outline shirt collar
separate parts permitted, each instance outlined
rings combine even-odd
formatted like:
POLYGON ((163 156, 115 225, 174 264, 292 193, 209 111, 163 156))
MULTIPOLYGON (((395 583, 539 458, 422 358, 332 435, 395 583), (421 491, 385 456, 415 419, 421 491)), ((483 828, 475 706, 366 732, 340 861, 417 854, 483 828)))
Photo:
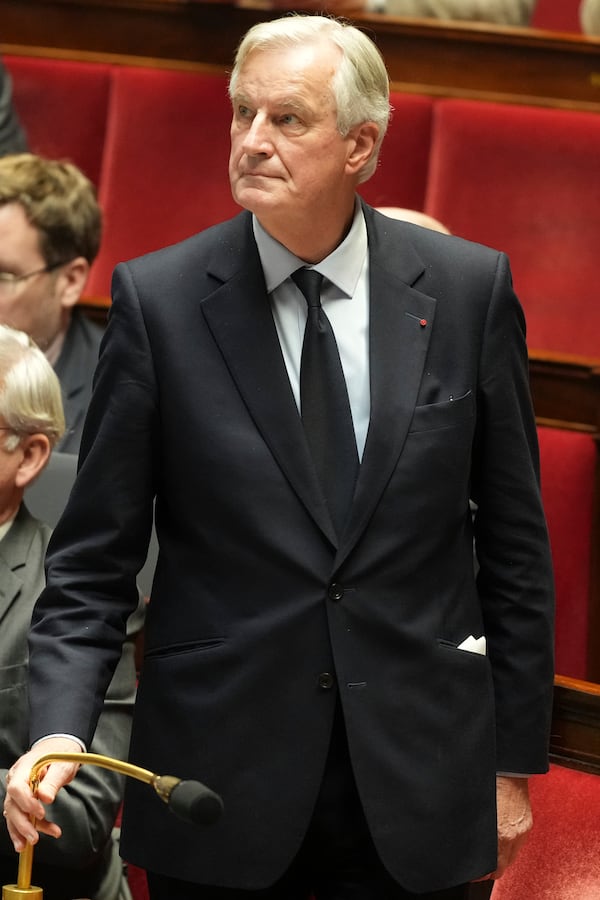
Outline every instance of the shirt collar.
POLYGON ((12 517, 0 525, 0 543, 8 533, 16 517, 16 512, 12 517))
MULTIPOLYGON (((353 296, 362 270, 367 250, 367 234, 363 211, 359 200, 357 199, 352 225, 346 237, 334 251, 313 267, 349 297, 353 296)), ((295 270, 307 264, 266 232, 254 214, 252 218, 254 234, 265 278, 268 293, 270 293, 280 286, 295 270)))

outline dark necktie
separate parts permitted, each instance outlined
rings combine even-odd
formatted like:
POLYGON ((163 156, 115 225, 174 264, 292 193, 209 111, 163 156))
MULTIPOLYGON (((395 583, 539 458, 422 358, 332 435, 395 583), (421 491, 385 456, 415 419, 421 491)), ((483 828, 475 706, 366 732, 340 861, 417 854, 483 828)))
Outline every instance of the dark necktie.
POLYGON ((358 454, 347 389, 337 346, 331 325, 321 305, 320 295, 323 276, 311 269, 301 268, 292 274, 292 278, 303 294, 308 304, 308 314, 302 349, 300 376, 300 396, 302 421, 314 461, 338 536, 342 533, 353 497, 359 466, 358 454))

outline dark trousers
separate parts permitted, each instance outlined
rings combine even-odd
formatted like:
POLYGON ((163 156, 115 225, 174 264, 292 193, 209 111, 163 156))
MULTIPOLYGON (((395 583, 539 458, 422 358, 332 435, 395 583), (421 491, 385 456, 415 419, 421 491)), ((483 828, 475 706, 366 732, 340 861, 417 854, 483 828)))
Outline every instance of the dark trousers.
POLYGON ((299 852, 290 867, 281 879, 269 888, 253 891, 198 885, 148 872, 150 900, 265 900, 347 900, 464 900, 484 900, 491 892, 492 882, 460 886, 433 893, 415 895, 403 889, 389 875, 379 859, 369 832, 357 791, 349 757, 345 732, 341 715, 337 715, 324 779, 309 829, 299 852))

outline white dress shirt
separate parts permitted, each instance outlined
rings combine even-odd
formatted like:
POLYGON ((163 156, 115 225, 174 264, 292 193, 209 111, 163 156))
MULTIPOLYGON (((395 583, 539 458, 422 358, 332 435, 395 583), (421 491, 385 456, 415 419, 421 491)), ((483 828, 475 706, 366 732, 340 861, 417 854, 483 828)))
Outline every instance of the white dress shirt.
MULTIPOLYGON (((357 201, 353 223, 347 236, 331 254, 314 266, 307 266, 323 274, 322 305, 329 319, 336 339, 347 386, 359 456, 363 455, 370 415, 368 256, 367 234, 362 208, 357 201)), ((306 265, 305 261, 296 256, 266 232, 257 219, 253 216, 253 228, 271 302, 273 315, 287 372, 297 405, 300 411, 300 361, 307 314, 306 300, 290 276, 298 268, 306 265)))

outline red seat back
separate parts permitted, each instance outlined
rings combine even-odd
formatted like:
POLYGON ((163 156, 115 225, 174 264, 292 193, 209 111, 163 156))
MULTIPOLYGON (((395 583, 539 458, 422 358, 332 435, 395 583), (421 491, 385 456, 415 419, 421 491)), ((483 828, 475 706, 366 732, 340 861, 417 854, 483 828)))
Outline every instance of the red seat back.
POLYGON ((359 192, 372 206, 395 206, 423 210, 425 199, 431 137, 433 102, 431 97, 393 92, 390 96, 393 112, 389 128, 383 142, 377 171, 369 180, 359 187, 359 192))
POLYGON ((92 271, 86 294, 93 296, 109 296, 112 271, 117 263, 176 242, 239 211, 231 196, 228 175, 230 109, 225 75, 144 68, 124 67, 114 69, 112 97, 101 178, 100 201, 105 216, 105 233, 100 253, 92 271))
POLYGON ((446 224, 453 233, 509 252, 517 291, 528 319, 528 347, 592 357, 600 357, 600 305, 597 301, 598 257, 600 239, 600 116, 588 113, 448 99, 438 102, 435 107, 430 170, 425 211, 446 224))
POLYGON ((537 0, 530 22, 531 27, 552 30, 570 32, 580 32, 579 8, 582 0, 537 0))
POLYGON ((556 670, 559 674, 580 679, 587 679, 589 618, 594 490, 597 461, 596 443, 590 434, 552 428, 538 427, 543 500, 550 534, 556 587, 556 670))
POLYGON ((26 132, 30 149, 34 153, 53 159, 67 159, 77 165, 98 187, 101 167, 110 92, 110 66, 97 63, 23 57, 7 55, 3 60, 13 79, 14 104, 26 132))

